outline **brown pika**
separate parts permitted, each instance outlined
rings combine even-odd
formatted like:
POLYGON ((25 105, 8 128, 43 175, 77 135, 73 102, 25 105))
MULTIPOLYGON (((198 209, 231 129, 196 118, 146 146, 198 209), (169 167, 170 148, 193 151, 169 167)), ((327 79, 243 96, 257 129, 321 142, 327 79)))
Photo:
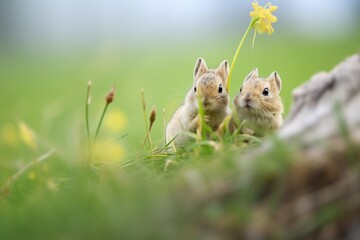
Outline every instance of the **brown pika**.
POLYGON ((203 58, 199 58, 195 65, 193 78, 194 79, 193 85, 187 94, 184 103, 177 109, 169 123, 166 130, 166 141, 169 142, 174 139, 174 144, 178 146, 187 142, 189 138, 184 132, 186 131, 191 132, 195 132, 198 126, 200 117, 199 114, 199 98, 204 109, 206 123, 214 130, 216 130, 225 117, 231 113, 229 106, 229 96, 226 90, 227 81, 229 70, 228 62, 226 60, 221 63, 217 69, 208 69, 205 61, 203 58))
POLYGON ((239 121, 245 121, 242 132, 250 134, 254 134, 258 136, 262 136, 269 132, 276 130, 282 125, 283 121, 282 115, 283 111, 283 105, 279 94, 281 90, 282 84, 281 78, 277 72, 272 72, 268 78, 260 78, 256 67, 245 79, 239 93, 235 97, 233 101, 236 111, 237 117, 239 121))

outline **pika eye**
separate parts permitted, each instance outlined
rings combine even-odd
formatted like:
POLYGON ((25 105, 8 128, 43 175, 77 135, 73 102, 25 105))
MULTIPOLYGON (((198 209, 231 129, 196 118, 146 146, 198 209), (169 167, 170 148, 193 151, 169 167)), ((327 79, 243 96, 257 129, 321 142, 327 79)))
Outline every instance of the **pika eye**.
POLYGON ((195 88, 197 87, 194 87, 194 91, 195 93, 197 89, 195 88))
POLYGON ((219 86, 218 92, 221 93, 223 92, 223 88, 221 84, 219 86))
POLYGON ((242 91, 242 86, 240 89, 240 94, 242 91))
POLYGON ((261 93, 265 96, 268 96, 269 92, 269 89, 268 88, 264 88, 263 92, 261 93))

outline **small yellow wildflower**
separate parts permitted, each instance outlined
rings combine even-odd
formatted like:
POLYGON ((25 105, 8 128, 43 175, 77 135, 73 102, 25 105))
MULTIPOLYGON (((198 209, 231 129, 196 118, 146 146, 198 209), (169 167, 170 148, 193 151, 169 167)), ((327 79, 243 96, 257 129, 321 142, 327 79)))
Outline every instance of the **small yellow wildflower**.
POLYGON ((93 151, 94 160, 100 162, 112 163, 116 162, 121 161, 121 160, 125 154, 125 151, 123 147, 118 143, 105 140, 106 141, 99 141, 95 143, 93 151))
POLYGON ((46 184, 49 190, 54 192, 58 191, 58 186, 56 182, 52 179, 48 179, 46 182, 46 184))
POLYGON ((31 180, 35 180, 37 176, 35 172, 34 171, 30 171, 28 174, 28 178, 31 180))
POLYGON ((36 137, 32 129, 29 128, 24 122, 20 121, 18 125, 19 125, 20 136, 23 142, 30 148, 34 150, 37 148, 37 142, 36 137))
POLYGON ((272 26, 272 23, 274 23, 277 21, 277 17, 276 17, 271 13, 276 10, 277 10, 277 6, 272 6, 270 2, 263 7, 258 4, 260 3, 254 2, 256 3, 252 3, 252 8, 253 6, 254 11, 250 12, 250 16, 254 19, 253 20, 257 19, 253 26, 257 32, 262 33, 266 33, 270 35, 275 32, 272 26))
POLYGON ((105 118, 105 123, 104 121, 105 128, 113 132, 119 132, 123 130, 127 124, 128 120, 126 116, 121 110, 117 109, 114 110, 111 111, 110 110, 105 118))
POLYGON ((2 127, 2 134, 1 138, 3 143, 8 146, 13 147, 17 146, 19 144, 19 140, 17 131, 16 127, 12 124, 8 123, 2 127))

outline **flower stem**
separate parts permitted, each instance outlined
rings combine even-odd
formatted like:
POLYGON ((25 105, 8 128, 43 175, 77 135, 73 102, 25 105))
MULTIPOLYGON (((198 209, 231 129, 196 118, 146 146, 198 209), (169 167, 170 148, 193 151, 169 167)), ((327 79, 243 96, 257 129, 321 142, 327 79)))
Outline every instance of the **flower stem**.
POLYGON ((10 186, 26 171, 34 165, 43 161, 49 158, 56 150, 54 148, 46 153, 40 156, 26 165, 13 175, 9 178, 7 180, 4 185, 0 188, 0 196, 1 198, 1 194, 9 190, 10 186))
POLYGON ((88 140, 90 143, 90 139, 89 124, 89 106, 87 103, 85 107, 86 123, 86 127, 88 140))
POLYGON ((204 131, 204 121, 205 115, 203 103, 202 103, 200 95, 198 97, 198 113, 200 117, 198 125, 198 129, 196 131, 197 137, 197 141, 203 140, 202 139, 202 138, 204 131))
POLYGON ((149 129, 148 135, 148 139, 150 144, 150 149, 152 155, 153 153, 153 146, 151 137, 150 132, 150 131, 149 129))
POLYGON ((106 103, 106 104, 103 111, 98 125, 97 128, 94 138, 94 144, 96 140, 101 126, 102 122, 106 112, 109 105, 109 103, 106 103))
POLYGON ((142 89, 141 92, 142 105, 143 109, 144 121, 146 130, 148 133, 149 128, 147 123, 146 110, 146 104, 144 94, 144 89, 142 89))
POLYGON ((229 92, 230 84, 233 70, 237 59, 243 44, 248 34, 253 27, 255 23, 258 19, 257 17, 256 19, 252 19, 252 20, 249 25, 240 42, 237 49, 231 64, 230 70, 227 83, 227 87, 226 88, 227 92, 229 92))
POLYGON ((164 146, 168 145, 167 144, 166 139, 166 116, 165 107, 163 110, 163 120, 164 134, 164 146))
POLYGON ((88 82, 87 91, 85 107, 85 114, 86 128, 88 141, 88 145, 89 157, 91 160, 91 140, 89 124, 89 106, 91 102, 91 88, 92 82, 90 81, 88 82))
POLYGON ((144 120, 146 131, 146 136, 144 140, 144 142, 141 147, 140 150, 140 152, 145 145, 148 139, 150 144, 151 153, 153 152, 151 139, 150 136, 150 129, 147 122, 146 109, 146 104, 144 94, 144 89, 142 89, 141 92, 142 104, 143 110, 144 120))
POLYGON ((91 100, 91 81, 88 82, 88 83, 86 99, 85 110, 86 127, 88 140, 90 143, 90 138, 89 121, 89 107, 91 100))

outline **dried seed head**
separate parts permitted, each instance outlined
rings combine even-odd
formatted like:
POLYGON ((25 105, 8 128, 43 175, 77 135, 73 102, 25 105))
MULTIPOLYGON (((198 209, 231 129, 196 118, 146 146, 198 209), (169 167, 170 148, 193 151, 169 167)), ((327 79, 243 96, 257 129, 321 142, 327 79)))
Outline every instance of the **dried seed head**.
POLYGON ((109 103, 113 102, 115 93, 115 87, 113 86, 111 90, 106 97, 106 104, 111 104, 109 103))
POLYGON ((149 121, 150 119, 150 125, 149 129, 151 129, 152 126, 156 119, 156 106, 153 106, 152 110, 150 114, 149 121))
POLYGON ((150 114, 150 122, 154 122, 156 118, 156 106, 153 106, 152 110, 150 114))
POLYGON ((91 101, 91 91, 92 81, 90 80, 88 81, 87 94, 87 104, 90 105, 91 101))
POLYGON ((145 111, 146 107, 144 93, 144 89, 141 89, 141 93, 142 101, 143 110, 145 111))

